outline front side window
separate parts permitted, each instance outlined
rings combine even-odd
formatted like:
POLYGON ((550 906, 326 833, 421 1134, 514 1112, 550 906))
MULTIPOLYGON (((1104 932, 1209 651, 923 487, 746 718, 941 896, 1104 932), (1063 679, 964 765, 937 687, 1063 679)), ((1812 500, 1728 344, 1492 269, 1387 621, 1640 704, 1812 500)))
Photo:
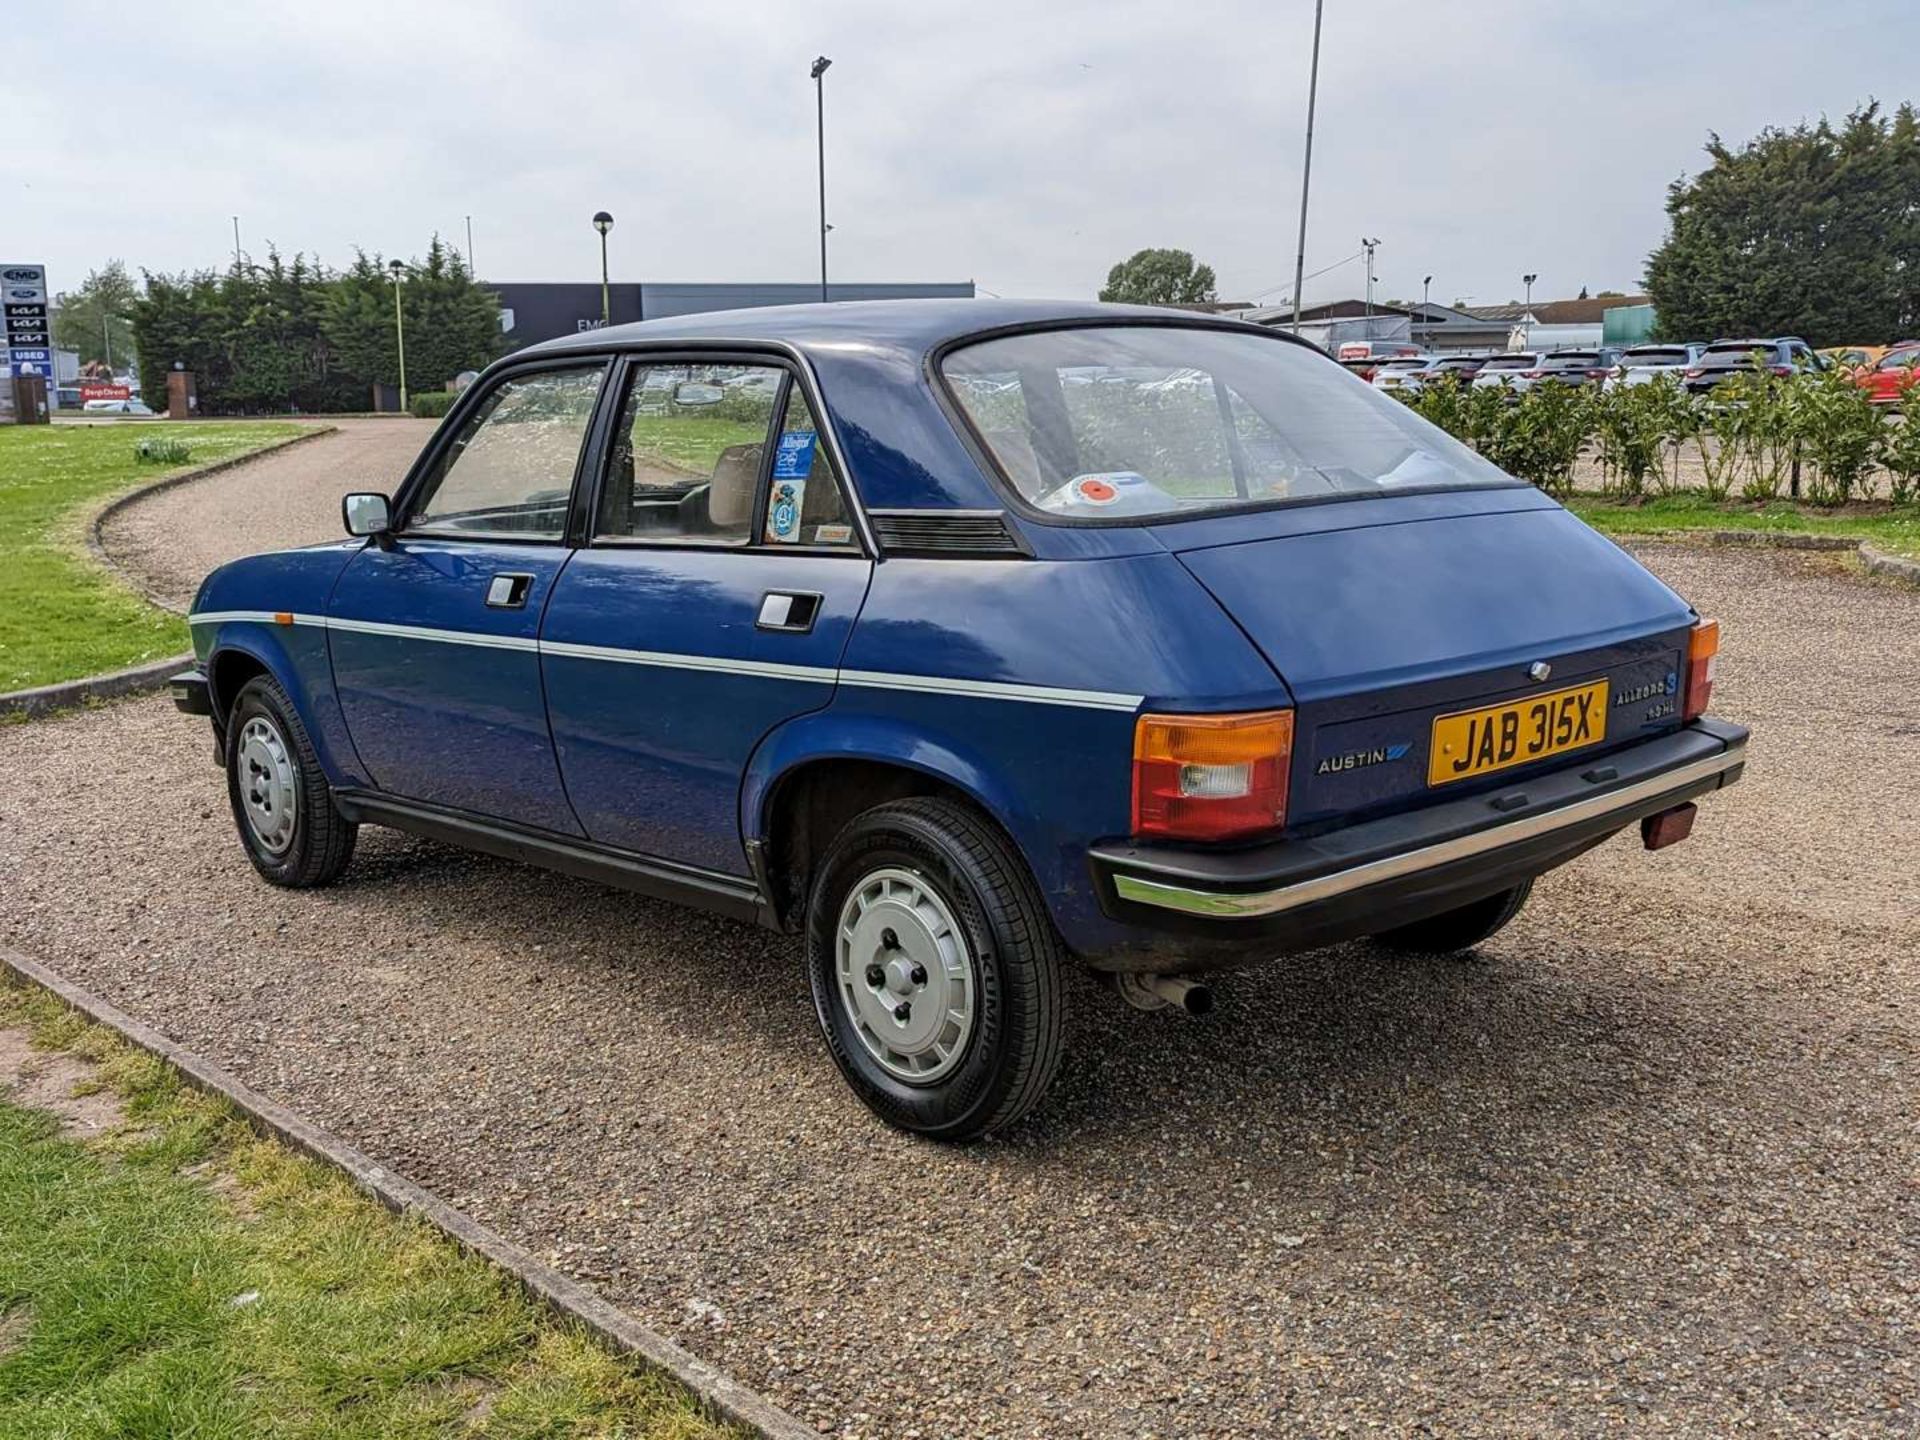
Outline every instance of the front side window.
POLYGON ((620 539, 664 540, 717 545, 745 545, 753 536, 753 519, 774 411, 786 377, 779 367, 730 365, 646 365, 633 372, 615 433, 596 525, 596 536, 620 539))
POLYGON ((1277 337, 1173 326, 1102 326, 1017 334, 956 348, 942 360, 942 373, 956 400, 1021 498, 1043 512, 1074 519, 1181 516, 1256 503, 1422 489, 1512 485, 1514 480, 1394 400, 1354 382, 1322 354, 1277 337))
POLYGON ((511 377, 496 386, 464 424, 425 485, 408 521, 408 530, 504 539, 555 539, 563 537, 575 473, 605 371, 602 364, 511 377))

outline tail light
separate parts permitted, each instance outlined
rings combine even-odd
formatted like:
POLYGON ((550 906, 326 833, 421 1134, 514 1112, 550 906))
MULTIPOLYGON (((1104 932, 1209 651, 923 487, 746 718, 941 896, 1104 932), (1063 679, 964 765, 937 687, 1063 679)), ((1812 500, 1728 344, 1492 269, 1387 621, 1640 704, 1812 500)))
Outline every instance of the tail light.
POLYGON ((1793 367, 1789 365, 1776 365, 1769 367, 1773 375, 1783 377, 1791 377, 1794 373, 1793 367))
POLYGON ((1588 377, 1596 379, 1603 379, 1617 372, 1609 367, 1594 367, 1587 371, 1588 377))
POLYGON ((1294 720, 1291 709, 1222 715, 1142 715, 1137 722, 1133 766, 1133 830, 1136 835, 1201 841, 1228 839, 1272 830, 1284 823, 1294 720))
POLYGON ((1710 619, 1697 621, 1690 634, 1687 667, 1682 706, 1682 721, 1690 721, 1705 713, 1711 698, 1720 639, 1719 621, 1710 619))
POLYGON ((1525 378, 1535 380, 1543 378, 1546 372, 1539 370, 1529 370, 1521 372, 1521 378, 1525 378))
POLYGON ((1702 378, 1706 373, 1705 367, 1691 367, 1686 370, 1685 374, 1688 379, 1695 379, 1702 378))

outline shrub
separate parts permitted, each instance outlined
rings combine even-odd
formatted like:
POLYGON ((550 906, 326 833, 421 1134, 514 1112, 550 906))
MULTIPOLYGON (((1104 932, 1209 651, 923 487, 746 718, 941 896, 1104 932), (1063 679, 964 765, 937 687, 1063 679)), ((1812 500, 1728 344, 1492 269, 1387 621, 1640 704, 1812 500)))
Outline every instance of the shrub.
POLYGON ((191 458, 191 447, 186 441, 169 438, 146 438, 135 443, 134 452, 136 462, 144 464, 183 464, 191 458))
POLYGON ((1802 445, 1815 467, 1807 498, 1816 505, 1841 505, 1856 492, 1868 490, 1868 478, 1880 447, 1884 416, 1869 402, 1865 390, 1838 368, 1795 378, 1791 422, 1797 445, 1802 445))
POLYGON ((1644 494, 1649 476, 1660 469, 1669 423, 1667 391, 1675 391, 1679 387, 1667 377, 1652 382, 1602 391, 1595 396, 1592 409, 1599 442, 1599 457, 1606 480, 1606 488, 1623 497, 1637 498, 1644 494))
POLYGON ((1920 419, 1910 412, 1897 423, 1883 423, 1877 446, 1877 457, 1888 473, 1892 500, 1901 505, 1920 499, 1920 419))
POLYGON ((446 415, 457 397, 453 392, 441 391, 429 391, 410 395, 410 413, 417 418, 436 419, 446 415))
POLYGON ((1508 407, 1497 443, 1499 456, 1487 456, 1513 475, 1530 481, 1550 493, 1564 493, 1571 489, 1572 469, 1593 430, 1593 404, 1586 389, 1549 381, 1532 385, 1514 406, 1508 407))

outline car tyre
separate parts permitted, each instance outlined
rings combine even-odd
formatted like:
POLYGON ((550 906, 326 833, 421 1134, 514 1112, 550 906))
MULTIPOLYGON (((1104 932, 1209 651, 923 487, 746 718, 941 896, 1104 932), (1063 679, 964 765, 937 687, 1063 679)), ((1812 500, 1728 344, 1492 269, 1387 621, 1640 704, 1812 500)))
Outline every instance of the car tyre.
POLYGON ((1372 937, 1374 943, 1391 950, 1422 954, 1449 954, 1469 949, 1501 930, 1520 912, 1529 897, 1533 881, 1528 879, 1519 885, 1424 920, 1382 932, 1372 937))
POLYGON ((811 884, 806 925, 806 956, 816 1013, 829 1050, 850 1086, 877 1115, 901 1129, 944 1141, 967 1140, 1006 1129, 1041 1100, 1057 1069, 1064 1042, 1063 948, 1021 856, 995 827, 967 807, 941 798, 914 798, 877 807, 852 820, 833 841, 811 884))
POLYGON ((263 674, 246 683, 234 700, 227 723, 226 764, 230 804, 241 842, 256 870, 271 883, 291 889, 325 886, 339 877, 352 858, 358 827, 339 813, 306 728, 278 680, 263 674))

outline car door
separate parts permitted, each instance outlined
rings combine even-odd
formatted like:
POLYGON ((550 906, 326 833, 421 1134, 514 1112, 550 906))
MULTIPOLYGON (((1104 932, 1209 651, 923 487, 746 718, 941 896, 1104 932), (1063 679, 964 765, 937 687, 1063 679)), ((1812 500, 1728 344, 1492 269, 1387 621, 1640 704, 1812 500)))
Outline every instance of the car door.
POLYGON ((743 769, 765 734, 788 718, 825 706, 832 697, 839 660, 866 593, 871 567, 811 402, 790 369, 774 359, 745 356, 739 362, 663 360, 629 365, 586 540, 557 584, 541 630, 541 657, 555 747, 574 808, 593 841, 733 876, 748 874, 736 813, 743 769))
POLYGON ((538 651, 540 618, 569 559, 568 514, 608 363, 596 359, 504 373, 461 421, 402 499, 395 532, 386 543, 371 543, 347 566, 331 597, 328 628, 337 691, 355 750, 370 778, 387 794, 567 834, 582 833, 566 799, 547 724, 538 651))

